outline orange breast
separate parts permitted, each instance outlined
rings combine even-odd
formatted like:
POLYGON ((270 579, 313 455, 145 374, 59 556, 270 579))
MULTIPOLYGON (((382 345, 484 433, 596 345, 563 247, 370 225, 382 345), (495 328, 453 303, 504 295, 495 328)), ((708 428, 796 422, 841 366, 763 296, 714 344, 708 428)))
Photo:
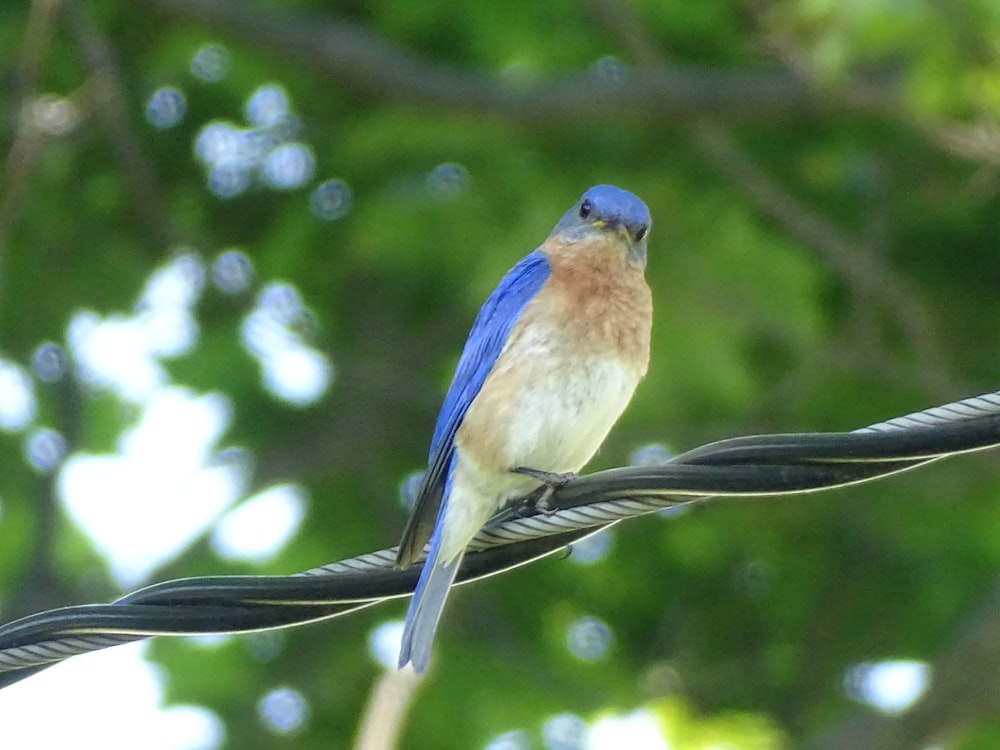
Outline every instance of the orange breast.
POLYGON ((615 241, 578 243, 567 245, 553 242, 542 247, 550 259, 551 275, 546 285, 553 307, 552 313, 561 318, 569 336, 575 338, 581 349, 616 356, 631 363, 640 364, 644 374, 648 365, 652 312, 652 298, 641 267, 628 262, 623 249, 615 241))

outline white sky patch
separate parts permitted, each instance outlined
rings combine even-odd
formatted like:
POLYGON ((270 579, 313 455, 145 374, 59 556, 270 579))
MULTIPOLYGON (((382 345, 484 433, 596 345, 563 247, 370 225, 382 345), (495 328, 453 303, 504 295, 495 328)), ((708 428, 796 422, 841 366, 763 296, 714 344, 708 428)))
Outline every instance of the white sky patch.
POLYGON ((301 692, 288 686, 281 686, 267 692, 257 703, 257 715, 266 728, 275 734, 282 735, 295 735, 307 726, 310 710, 309 702, 301 692))
POLYGON ((504 733, 494 738, 485 746, 484 750, 531 750, 532 744, 528 733, 523 730, 513 730, 504 733))
POLYGON ((19 431, 27 427, 35 418, 35 397, 32 381, 26 370, 15 362, 0 358, 0 429, 7 431, 19 431))
POLYGON ((181 356, 193 348, 198 338, 198 326, 191 312, 204 285, 205 272, 201 260, 191 252, 178 256, 152 273, 140 297, 136 313, 132 315, 112 315, 104 318, 89 310, 77 311, 71 318, 68 329, 68 342, 81 377, 95 385, 108 388, 125 400, 135 403, 141 402, 167 383, 167 376, 158 360, 162 358, 181 356))
POLYGON ((241 328, 241 337, 244 347, 260 363, 262 383, 269 392, 290 404, 301 407, 314 403, 325 394, 334 377, 334 367, 327 356, 307 345, 295 329, 297 320, 305 314, 298 292, 290 285, 280 282, 273 282, 263 289, 258 296, 257 304, 244 318, 241 328))
POLYGON ((214 462, 215 444, 230 422, 229 402, 220 394, 195 395, 187 389, 172 387, 162 389, 145 404, 139 423, 121 436, 118 453, 101 455, 75 454, 66 461, 59 474, 59 492, 68 512, 108 561, 115 579, 126 589, 138 585, 156 568, 174 557, 209 527, 240 495, 244 479, 242 466, 214 462))
POLYGON ((332 378, 332 367, 325 355, 315 350, 302 346, 275 352, 262 359, 263 381, 268 390, 280 398, 296 406, 307 406, 318 400, 326 391, 332 378))
POLYGON ((908 660, 887 660, 879 662, 866 662, 856 665, 849 670, 846 680, 848 694, 855 699, 868 704, 885 713, 898 714, 905 712, 925 693, 931 679, 931 667, 923 662, 908 660))
POLYGON ((222 745, 225 735, 224 725, 214 713, 202 707, 180 705, 164 708, 165 677, 162 669, 145 661, 143 657, 147 643, 134 643, 71 659, 0 691, 0 714, 3 718, 3 745, 12 748, 58 748, 99 746, 104 750, 134 750, 140 737, 142 750, 214 750, 222 745))
POLYGON ((271 187, 280 190, 290 190, 302 187, 311 180, 315 169, 315 158, 311 149, 305 144, 294 142, 288 142, 280 145, 269 152, 262 162, 260 170, 264 182, 271 187))
POLYGON ((157 310, 189 310, 198 300, 205 284, 206 274, 203 262, 194 251, 187 251, 178 254, 163 266, 154 270, 147 281, 141 296, 139 307, 157 310))
POLYGON ((205 649, 215 649, 220 648, 231 641, 235 635, 228 633, 210 634, 188 636, 184 639, 190 643, 205 649))
POLYGON ((93 311, 83 310, 75 313, 70 321, 68 333, 69 344, 80 375, 87 382, 110 389, 121 397, 132 402, 139 402, 153 391, 166 383, 167 376, 147 346, 142 325, 134 318, 116 315, 103 319, 93 311))
POLYGON ((368 644, 369 652, 378 664, 387 669, 394 669, 398 661, 404 624, 402 620, 391 620, 378 625, 369 633, 368 644))
MULTIPOLYGON (((81 380, 114 396, 137 421, 120 434, 115 450, 102 454, 71 453, 57 470, 57 489, 68 514, 93 543, 122 589, 134 589, 209 530, 242 495, 248 473, 236 450, 221 450, 218 444, 231 423, 231 402, 221 393, 202 394, 174 385, 160 361, 190 353, 198 343, 199 329, 194 314, 206 282, 205 263, 193 252, 180 250, 151 273, 132 311, 113 313, 77 310, 67 324, 65 363, 71 362, 81 380)), ((197 706, 164 707, 164 672, 142 659, 144 644, 134 644, 72 659, 0 692, 3 747, 63 747, 98 744, 107 750, 141 747, 156 750, 214 750, 224 743, 225 728, 214 713, 197 706)), ((331 361, 302 338, 309 320, 295 292, 287 316, 271 301, 265 326, 248 347, 261 366, 262 380, 271 393, 296 406, 314 402, 327 390, 335 372, 331 361)), ((215 539, 221 553, 261 562, 279 550, 297 531, 305 514, 306 496, 293 486, 268 489, 223 518, 215 539)), ((25 367, 0 357, 0 430, 24 431, 37 419, 33 380, 25 367)), ((261 634, 261 659, 277 658, 282 642, 280 634, 261 634)), ((206 649, 228 641, 228 635, 201 639, 206 649)))
POLYGON ((640 710, 625 716, 615 716, 598 719, 589 729, 584 747, 588 750, 616 750, 620 748, 628 748, 632 750, 671 750, 671 746, 663 735, 656 717, 648 711, 640 710))
POLYGON ((304 516, 307 499, 300 487, 285 484, 269 488, 248 499, 224 516, 213 531, 212 544, 217 553, 225 559, 263 563, 274 557, 296 533, 304 516))
POLYGON ((253 126, 265 128, 277 125, 290 113, 290 103, 288 94, 284 87, 275 83, 267 83, 259 86, 249 97, 245 106, 245 115, 248 122, 253 126))

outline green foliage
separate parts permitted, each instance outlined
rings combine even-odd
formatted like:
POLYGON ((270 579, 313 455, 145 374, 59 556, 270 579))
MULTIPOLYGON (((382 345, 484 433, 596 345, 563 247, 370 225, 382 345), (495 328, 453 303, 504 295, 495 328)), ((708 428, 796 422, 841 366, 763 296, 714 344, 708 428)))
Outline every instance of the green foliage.
MULTIPOLYGON (((285 481, 306 487, 312 503, 293 541, 262 564, 229 562, 203 537, 152 578, 229 572, 291 573, 396 543, 405 519, 397 491, 407 473, 421 468, 439 400, 477 307, 508 266, 540 242, 567 206, 594 182, 617 183, 646 199, 654 218, 648 273, 656 307, 651 372, 592 468, 621 465, 633 449, 655 440, 679 449, 747 432, 850 429, 997 386, 997 132, 1000 19, 996 3, 853 2, 737 3, 347 3, 251 3, 235 6, 248 21, 214 20, 206 2, 96 0, 29 23, 26 6, 0 7, 0 42, 10 92, 0 100, 0 356, 27 366, 38 343, 66 340, 69 320, 81 308, 104 316, 131 311, 151 273, 189 246, 209 263, 225 248, 240 247, 254 263, 253 290, 228 296, 208 285, 196 311, 200 337, 193 351, 161 363, 174 383, 229 398, 234 420, 218 446, 246 449, 256 468, 245 494, 285 481), (283 192, 256 185, 227 200, 212 195, 192 145, 207 122, 245 124, 247 99, 266 82, 283 86, 317 167, 307 187, 283 192), (241 343, 241 325, 265 284, 293 284, 306 308, 296 325, 304 343, 329 356, 336 377, 320 402, 296 409, 262 388, 260 368, 241 343), (599 109, 517 109, 534 85, 585 72, 608 56, 647 73, 695 71, 694 91, 725 103, 695 107, 652 88, 611 117, 599 109), (339 22, 456 80, 468 76, 503 93, 476 103, 433 93, 414 63, 395 74, 412 77, 404 94, 378 77, 374 63, 342 70, 279 33, 293 17, 310 30, 339 22), (765 77, 791 71, 812 94, 807 107, 789 87, 787 104, 730 105, 719 72, 765 77), (352 189, 352 210, 338 221, 322 221, 308 208, 311 188, 327 178, 343 179, 352 189), (164 84, 182 88, 188 111, 175 127, 158 130, 143 118, 148 98, 164 84), (62 133, 34 127, 28 113, 44 93, 73 103, 76 121, 62 133), (191 77, 191 57, 208 42, 228 52, 228 71, 215 83, 191 77), (103 44, 114 67, 98 69, 85 48, 103 44), (456 185, 433 183, 439 166, 454 165, 456 185)), ((535 748, 545 719, 567 711, 588 720, 647 709, 674 749, 806 747, 863 710, 843 691, 845 675, 858 662, 902 657, 931 662, 964 631, 1000 566, 997 471, 990 458, 964 457, 876 485, 793 499, 706 503, 669 518, 644 518, 616 528, 608 554, 590 566, 552 559, 458 591, 446 614, 433 664, 404 728, 403 747, 478 748, 504 732, 524 727, 535 748), (571 655, 565 633, 583 616, 605 621, 613 637, 607 656, 589 663, 571 655)), ((279 684, 299 689, 312 707, 308 724, 279 742, 290 748, 344 747, 356 734, 381 668, 367 648, 372 628, 403 613, 396 603, 282 634, 229 639, 216 647, 159 639, 151 653, 169 672, 169 700, 208 706, 226 723, 228 748, 271 746, 256 716, 260 696, 279 684)), ((115 587, 98 552, 60 506, 55 478, 28 468, 17 431, 0 435, 0 610, 6 620, 46 607, 110 598, 115 587)), ((100 390, 67 381, 37 388, 40 423, 62 431, 72 452, 111 453, 140 410, 100 390)), ((971 718, 942 711, 943 748, 995 747, 999 705, 979 695, 971 718)), ((990 660, 963 669, 989 687, 990 660)))

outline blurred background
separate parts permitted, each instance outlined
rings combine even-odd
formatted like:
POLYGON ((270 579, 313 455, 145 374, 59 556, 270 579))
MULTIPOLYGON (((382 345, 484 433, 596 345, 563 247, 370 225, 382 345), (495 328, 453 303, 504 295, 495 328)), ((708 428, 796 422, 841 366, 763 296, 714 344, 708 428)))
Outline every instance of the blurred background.
MULTIPOLYGON (((288 574, 395 544, 406 520, 405 489, 423 465, 436 412, 475 312, 506 269, 541 242, 562 213, 593 183, 613 182, 643 197, 654 216, 647 271, 656 306, 651 371, 591 468, 654 460, 714 439, 760 432, 845 430, 1000 387, 1000 45, 1000 6, 993 0, 608 1, 495 3, 184 0, 17 0, 0 5, 0 613, 3 622, 52 607, 109 600, 151 581, 211 574, 288 574)), ((419 683, 392 671, 404 601, 284 632, 152 641, 75 659, 0 693, 0 741, 6 746, 166 749, 389 747, 362 726, 398 734, 401 747, 506 750, 774 748, 996 748, 1000 742, 1000 472, 992 452, 960 457, 874 484, 801 497, 713 503, 625 523, 574 551, 456 591, 443 621, 430 673, 419 683)))

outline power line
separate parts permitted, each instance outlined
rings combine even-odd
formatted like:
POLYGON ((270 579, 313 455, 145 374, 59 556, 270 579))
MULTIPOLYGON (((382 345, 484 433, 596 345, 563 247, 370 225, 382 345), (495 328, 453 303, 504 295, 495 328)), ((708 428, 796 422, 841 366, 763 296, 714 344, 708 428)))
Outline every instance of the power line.
MULTIPOLYGON (((457 579, 460 584, 500 573, 552 554, 614 523, 674 506, 719 497, 749 498, 820 491, 878 479, 953 455, 1000 446, 1000 392, 993 392, 878 423, 852 432, 761 435, 718 441, 681 454, 663 465, 620 468, 572 478, 549 499, 550 508, 542 510, 534 506, 537 494, 497 515, 472 542, 457 579)), ((0 689, 69 657, 153 636, 248 632, 288 627, 342 615, 413 592, 420 566, 405 570, 394 569, 394 547, 344 560, 290 576, 220 576, 179 579, 149 586, 109 604, 72 606, 41 612, 0 626, 0 689)))

